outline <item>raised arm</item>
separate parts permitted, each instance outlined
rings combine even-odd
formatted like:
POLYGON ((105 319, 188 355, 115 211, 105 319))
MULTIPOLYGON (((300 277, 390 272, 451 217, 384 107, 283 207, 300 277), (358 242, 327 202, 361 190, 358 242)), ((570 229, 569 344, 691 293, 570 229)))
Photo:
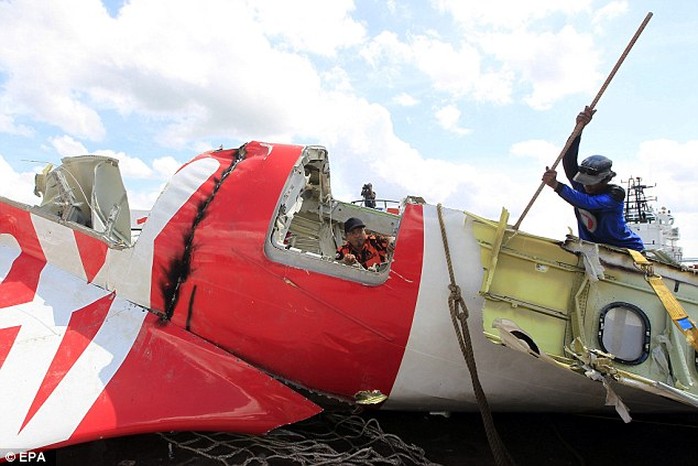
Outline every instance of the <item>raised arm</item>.
MULTIPOLYGON (((577 159, 581 137, 581 133, 576 137, 563 157, 562 161, 566 176, 571 182, 578 171, 578 163, 577 159)), ((577 125, 582 125, 582 130, 591 120, 596 110, 592 110, 587 105, 584 110, 577 115, 576 120, 577 125)))

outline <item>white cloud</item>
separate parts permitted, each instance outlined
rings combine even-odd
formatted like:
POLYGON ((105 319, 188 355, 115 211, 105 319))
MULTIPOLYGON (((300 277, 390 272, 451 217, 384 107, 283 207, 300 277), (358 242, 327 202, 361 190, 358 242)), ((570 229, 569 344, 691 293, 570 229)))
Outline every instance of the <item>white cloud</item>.
POLYGON ((591 0, 534 0, 522 1, 500 0, 491 0, 484 2, 464 2, 460 0, 432 0, 433 4, 442 11, 452 14, 455 20, 467 28, 487 26, 495 29, 512 30, 527 26, 536 20, 558 13, 567 15, 582 11, 588 10, 591 4, 591 0))
POLYGON ((397 137, 394 132, 389 112, 383 107, 366 101, 345 96, 335 96, 328 104, 335 110, 334 114, 328 113, 326 123, 330 128, 343 121, 353 122, 340 132, 322 133, 325 137, 321 140, 329 147, 332 167, 332 189, 335 197, 347 200, 358 199, 361 185, 367 182, 373 182, 379 196, 399 199, 408 194, 424 194, 430 200, 440 201, 457 192, 459 188, 468 183, 470 174, 475 173, 468 165, 456 164, 424 156, 408 144, 397 137), (419 189, 419 193, 411 192, 415 187, 419 189), (357 171, 356 167, 365 167, 357 171))
POLYGON ((0 195, 13 200, 27 204, 33 205, 40 201, 33 193, 34 187, 34 178, 39 169, 31 172, 16 172, 6 161, 4 157, 0 154, 0 195))
POLYGON ((137 209, 140 210, 150 210, 166 185, 167 184, 163 182, 150 189, 130 189, 127 182, 125 183, 127 191, 129 206, 131 210, 137 209))
POLYGON ((627 1, 622 0, 620 1, 612 1, 607 4, 599 9, 594 15, 592 20, 594 24, 599 25, 615 18, 623 15, 628 12, 629 6, 627 1))
MULTIPOLYGON (((698 173, 698 140, 689 141, 685 143, 669 140, 654 140, 643 142, 639 148, 636 160, 632 161, 633 173, 628 173, 629 176, 643 175, 648 183, 657 183, 656 194, 660 203, 673 210, 690 211, 698 211, 698 185, 695 181, 695 173, 698 173)), ((630 165, 625 160, 624 165, 630 165)))
POLYGON ((80 142, 67 135, 50 138, 49 141, 51 145, 59 155, 61 157, 83 155, 88 154, 87 148, 80 142))
POLYGON ((58 126, 70 133, 92 139, 100 139, 104 134, 104 128, 96 111, 84 103, 80 96, 90 84, 91 69, 84 69, 85 58, 93 56, 94 50, 107 32, 104 22, 106 18, 99 2, 83 2, 69 1, 49 4, 33 1, 0 4, 0 67, 11 70, 10 77, 5 84, 3 98, 17 114, 27 115, 37 120, 58 126), (27 34, 26 26, 31 24, 31 34, 27 34))
POLYGON ((351 83, 351 77, 346 70, 338 66, 335 66, 328 71, 322 74, 321 79, 324 87, 335 91, 349 93, 353 92, 353 87, 351 83))
POLYGON ((291 5, 286 2, 247 3, 212 0, 192 3, 184 1, 133 1, 124 5, 117 18, 110 18, 99 2, 60 2, 47 8, 29 0, 0 6, 6 14, 0 14, 0 45, 0 67, 11 70, 4 87, 4 97, 12 103, 13 113, 3 116, 3 127, 7 128, 15 115, 23 115, 59 127, 71 136, 98 141, 105 135, 104 124, 96 110, 113 109, 124 115, 139 114, 164 127, 157 140, 173 147, 182 147, 201 136, 232 135, 242 139, 303 132, 319 118, 315 110, 324 86, 349 92, 349 81, 339 67, 322 77, 332 77, 324 83, 314 65, 297 50, 327 55, 364 39, 364 27, 349 17, 354 2, 307 1, 291 5), (13 51, 9 44, 24 43, 26 24, 32 24, 32 47, 13 51))
MULTIPOLYGON (((323 112, 334 93, 355 94, 352 81, 358 78, 345 67, 346 56, 327 68, 312 60, 313 54, 331 58, 348 48, 365 59, 387 83, 415 79, 421 89, 430 88, 453 97, 504 104, 512 101, 513 87, 519 78, 531 83, 532 92, 526 99, 535 108, 544 108, 563 95, 588 89, 593 61, 583 37, 570 31, 550 35, 528 34, 483 36, 481 30, 467 36, 467 41, 450 42, 434 31, 411 35, 403 42, 395 32, 384 31, 366 43, 367 27, 352 17, 355 7, 352 1, 252 2, 150 0, 126 2, 116 18, 111 18, 99 2, 65 1, 40 9, 33 0, 0 5, 7 14, 0 21, 0 44, 21 43, 25 24, 33 24, 33 46, 20 52, 0 47, 0 66, 12 70, 5 86, 5 98, 12 102, 13 113, 3 116, 6 122, 21 114, 61 128, 73 137, 95 141, 103 138, 106 129, 99 112, 111 109, 125 116, 137 114, 153 125, 157 142, 171 148, 191 147, 198 141, 222 137, 239 139, 293 139, 318 134, 317 128, 342 132, 347 123, 328 129, 323 112), (554 55, 550 47, 561 44, 564 50, 554 55), (570 56, 569 63, 558 57, 570 56)), ((535 18, 559 12, 577 11, 582 7, 551 2, 536 2, 536 8, 515 6, 516 17, 535 18)), ((499 10, 477 5, 466 15, 457 2, 438 2, 443 11, 452 12, 459 22, 472 13, 487 25, 499 10)))
POLYGON ((533 159, 538 167, 548 166, 553 163, 560 154, 561 148, 547 141, 541 140, 528 140, 514 144, 510 150, 513 156, 533 159))
POLYGON ((65 135, 64 136, 51 138, 50 142, 52 146, 61 157, 68 157, 82 155, 93 154, 106 156, 114 158, 119 161, 119 167, 123 177, 128 178, 148 178, 152 176, 153 170, 144 162, 140 159, 129 156, 126 153, 109 150, 97 150, 90 152, 83 144, 69 136, 65 135))
POLYGON ((15 135, 26 136, 31 136, 32 132, 31 128, 23 125, 17 125, 12 117, 9 115, 0 114, 0 133, 6 133, 15 135))
POLYGON ((170 156, 155 159, 152 164, 154 171, 158 174, 161 179, 165 180, 169 180, 183 164, 170 156))
POLYGON ((153 170, 142 160, 136 157, 132 157, 124 153, 110 150, 96 150, 93 154, 106 156, 114 158, 119 161, 119 168, 121 173, 124 178, 150 178, 153 174, 153 170))
POLYGON ((479 52, 469 44, 463 43, 457 48, 451 44, 435 37, 418 36, 411 45, 416 66, 424 73, 431 78, 435 88, 446 92, 456 97, 460 97, 471 93, 481 76, 480 57, 479 52))
POLYGON ((391 66, 399 65, 410 60, 412 56, 412 52, 410 46, 402 42, 399 38, 396 33, 389 31, 382 31, 369 42, 366 46, 361 49, 360 54, 367 62, 370 66, 378 67, 384 64, 391 66))
POLYGON ((557 33, 535 33, 527 31, 516 31, 512 33, 499 33, 487 35, 483 42, 485 50, 504 63, 513 75, 518 75, 532 90, 524 99, 533 109, 547 109, 556 101, 565 96, 577 93, 592 93, 601 79, 601 74, 595 71, 600 62, 598 54, 594 49, 592 37, 587 34, 580 34, 569 26, 565 26, 557 33))
POLYGON ((310 52, 331 57, 336 55, 337 49, 355 45, 363 41, 366 35, 365 26, 351 18, 350 14, 355 8, 353 0, 298 0, 291 2, 284 0, 266 0, 261 2, 256 0, 250 0, 246 2, 255 12, 255 18, 259 23, 260 27, 271 37, 282 36, 291 47, 297 50, 310 52))
MULTIPOLYGON (((393 120, 423 124, 421 110, 452 102, 437 112, 438 122, 456 136, 464 134, 463 114, 476 129, 471 104, 489 123, 497 120, 486 114, 515 102, 543 111, 569 95, 593 93, 599 84, 603 49, 579 18, 600 28, 627 11, 629 3, 615 0, 595 10, 590 0, 557 0, 465 2, 458 0, 432 0, 442 14, 438 22, 397 30, 390 21, 360 21, 352 0, 322 1, 132 0, 124 4, 117 17, 111 18, 97 0, 70 0, 48 3, 37 0, 0 1, 0 103, 0 132, 28 136, 45 124, 67 135, 50 139, 53 149, 64 156, 88 152, 82 142, 93 148, 121 118, 129 123, 119 136, 129 142, 151 138, 162 146, 160 154, 174 153, 168 148, 186 148, 195 154, 225 141, 261 140, 326 144, 330 150, 334 194, 341 199, 358 198, 361 185, 372 180, 380 196, 400 198, 409 193, 488 216, 498 216, 500 206, 507 205, 516 216, 539 185, 542 169, 560 150, 545 141, 521 141, 483 170, 475 153, 454 162, 431 150, 428 141, 396 136, 393 120), (147 126, 148 133, 130 134, 132 127, 147 126), (521 164, 521 157, 535 158, 536 163, 521 164)), ((129 196, 132 206, 149 207, 159 192, 159 182, 180 166, 175 157, 160 157, 151 161, 130 156, 136 150, 108 150, 101 142, 96 153, 118 157, 124 178, 152 185, 131 185, 129 196)), ((559 238, 574 221, 570 207, 546 189, 526 219, 526 229, 559 238)), ((664 142, 641 147, 638 159, 649 168, 641 172, 661 175, 659 154, 695 153, 693 145, 664 142)), ((0 175, 5 189, 15 183, 15 192, 32 194, 33 174, 15 172, 4 162, 0 175)), ((686 174, 697 171, 684 160, 657 182, 675 184, 698 200, 686 174)), ((408 18, 415 11, 393 1, 376 7, 376 16, 408 18)), ((671 199, 674 211, 696 207, 676 196, 671 199)), ((497 138, 502 130, 487 128, 497 138)), ((34 137, 46 142, 46 134, 34 137)))
POLYGON ((647 195, 656 197, 656 208, 665 207, 672 212, 681 235, 679 244, 690 257, 697 258, 698 252, 698 186, 695 181, 695 175, 698 171, 698 140, 691 140, 684 142, 662 139, 643 142, 636 154, 622 159, 622 166, 625 172, 624 180, 631 176, 641 176, 643 183, 654 187, 646 191, 647 195))
MULTIPOLYGON (((385 31, 376 36, 361 52, 362 57, 389 79, 410 74, 412 66, 429 79, 433 88, 454 98, 469 98, 479 102, 506 104, 520 98, 534 109, 547 109, 556 101, 576 93, 591 93, 601 78, 597 68, 601 61, 590 34, 577 32, 571 25, 537 27, 537 20, 562 14, 568 16, 588 9, 588 3, 547 0, 504 4, 500 1, 486 2, 473 5, 469 2, 455 2, 445 0, 433 2, 443 11, 450 13, 463 27, 462 40, 454 40, 434 31, 411 35, 402 41, 395 32, 385 31), (531 89, 526 95, 514 96, 515 86, 531 89)), ((608 5, 607 14, 622 14, 621 3, 608 5)))
POLYGON ((441 127, 460 136, 468 134, 472 131, 460 126, 461 111, 454 105, 448 105, 436 110, 435 116, 437 121, 441 127))
POLYGON ((415 106, 419 104, 419 100, 409 94, 405 93, 401 93, 395 97, 391 100, 397 105, 405 107, 411 107, 415 106))
POLYGON ((411 36, 407 42, 402 42, 395 33, 384 31, 373 39, 361 52, 361 56, 385 78, 390 81, 407 78, 418 83, 422 82, 411 67, 428 78, 431 87, 438 91, 446 93, 454 98, 470 97, 480 101, 488 101, 498 103, 510 102, 514 77, 510 70, 503 68, 498 69, 494 68, 482 69, 482 56, 479 50, 468 42, 452 43, 440 37, 435 32, 411 36))

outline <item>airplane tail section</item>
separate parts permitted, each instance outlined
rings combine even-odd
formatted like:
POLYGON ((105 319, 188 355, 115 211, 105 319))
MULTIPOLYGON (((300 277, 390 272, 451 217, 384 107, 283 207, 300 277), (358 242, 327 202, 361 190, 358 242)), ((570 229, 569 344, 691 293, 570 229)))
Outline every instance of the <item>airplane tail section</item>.
POLYGON ((58 227, 44 228, 40 224, 49 220, 4 200, 0 204, 0 414, 0 452, 14 452, 67 445, 105 437, 170 430, 221 430, 244 433, 263 433, 279 426, 305 419, 319 412, 320 408, 296 392, 239 359, 177 326, 162 323, 152 312, 91 281, 104 262, 105 251, 88 241, 68 250, 70 230, 58 227), (50 232, 39 238, 37 231, 50 232), (64 250, 53 244, 60 240, 64 250))
POLYGON ((105 436, 120 436, 158 431, 189 430, 227 431, 250 434, 262 434, 280 426, 300 421, 317 414, 322 409, 291 389, 228 353, 174 325, 162 325, 154 315, 148 314, 131 351, 113 378, 105 387, 65 444, 82 442, 105 436))

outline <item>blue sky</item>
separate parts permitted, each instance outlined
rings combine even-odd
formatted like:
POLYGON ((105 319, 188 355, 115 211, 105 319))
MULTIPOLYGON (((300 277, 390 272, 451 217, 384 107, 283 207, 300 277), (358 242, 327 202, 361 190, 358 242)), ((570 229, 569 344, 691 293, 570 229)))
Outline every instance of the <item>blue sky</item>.
MULTIPOLYGON (((379 196, 396 199, 418 194, 429 201, 495 218, 505 206, 515 222, 537 188, 545 165, 553 162, 574 126, 574 117, 594 96, 648 11, 655 15, 600 101, 594 121, 585 129, 580 156, 601 153, 613 159, 618 183, 636 175, 658 185, 653 194, 676 215, 686 256, 698 257, 698 135, 696 129, 698 67, 694 64, 698 43, 698 1, 551 0, 467 2, 460 0, 401 2, 391 0, 218 0, 46 1, 31 0, 0 1, 0 195, 34 204, 32 175, 47 162, 58 163, 62 156, 96 153, 118 157, 133 208, 148 208, 177 166, 204 150, 222 145, 233 148, 249 140, 326 145, 331 153, 333 194, 344 201, 358 198, 362 183, 372 182, 379 196)), ((571 208, 546 188, 522 224, 523 230, 561 239, 575 223, 571 208)))

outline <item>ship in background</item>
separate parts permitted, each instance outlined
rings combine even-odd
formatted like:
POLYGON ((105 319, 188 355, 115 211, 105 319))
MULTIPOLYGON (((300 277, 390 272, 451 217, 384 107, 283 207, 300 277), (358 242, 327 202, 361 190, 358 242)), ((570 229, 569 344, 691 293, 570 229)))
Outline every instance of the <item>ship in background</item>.
POLYGON ((643 183, 641 177, 630 177, 627 183, 627 195, 625 203, 625 219, 629 227, 641 237, 647 251, 652 253, 657 259, 667 262, 680 264, 684 261, 682 248, 677 244, 680 238, 679 228, 673 225, 675 220, 670 210, 665 207, 656 210, 653 203, 657 201, 657 196, 648 196, 644 191, 656 187, 656 184, 651 186, 643 183))

